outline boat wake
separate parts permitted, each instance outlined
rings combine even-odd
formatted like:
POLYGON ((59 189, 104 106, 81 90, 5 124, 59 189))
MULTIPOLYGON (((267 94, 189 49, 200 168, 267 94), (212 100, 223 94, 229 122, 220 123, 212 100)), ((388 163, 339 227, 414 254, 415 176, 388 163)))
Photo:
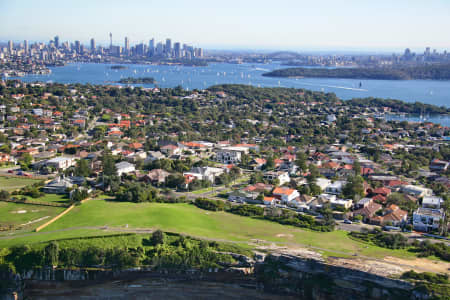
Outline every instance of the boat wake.
POLYGON ((349 90, 359 91, 364 92, 368 92, 368 90, 366 89, 356 88, 341 86, 328 85, 318 84, 303 82, 300 83, 303 84, 311 86, 316 86, 332 88, 342 89, 349 90))

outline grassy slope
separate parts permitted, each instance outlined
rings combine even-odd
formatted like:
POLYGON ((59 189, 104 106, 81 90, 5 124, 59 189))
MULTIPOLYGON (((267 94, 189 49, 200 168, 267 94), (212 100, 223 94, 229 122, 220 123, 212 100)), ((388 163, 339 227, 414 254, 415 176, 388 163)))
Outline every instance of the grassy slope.
POLYGON ((8 177, 0 176, 0 190, 13 191, 21 188, 25 186, 34 184, 35 183, 41 181, 39 180, 32 179, 26 178, 22 178, 8 177))
POLYGON ((119 227, 128 224, 129 228, 159 228, 165 231, 169 231, 218 240, 226 240, 242 242, 247 242, 253 239, 258 239, 289 244, 301 244, 328 249, 325 253, 332 256, 333 251, 380 257, 389 255, 400 257, 413 257, 413 255, 404 250, 391 250, 364 244, 348 238, 347 233, 342 231, 337 231, 329 233, 323 233, 310 231, 262 220, 257 220, 221 212, 209 212, 187 204, 169 204, 149 203, 139 204, 110 202, 103 200, 93 200, 77 207, 66 216, 47 227, 42 234, 4 240, 0 240, 0 247, 26 243, 31 243, 69 237, 100 234, 111 234, 96 230, 88 230, 78 229, 74 231, 57 231, 65 228, 93 226, 104 226, 119 227))
MULTIPOLYGON (((20 204, 4 202, 0 202, 0 224, 4 225, 8 224, 19 225, 47 216, 51 217, 46 220, 46 221, 55 216, 59 213, 64 210, 64 208, 25 204, 20 204), (26 211, 26 213, 16 213, 19 211, 26 211)), ((40 222, 34 223, 30 226, 33 228, 45 222, 44 220, 40 222)))

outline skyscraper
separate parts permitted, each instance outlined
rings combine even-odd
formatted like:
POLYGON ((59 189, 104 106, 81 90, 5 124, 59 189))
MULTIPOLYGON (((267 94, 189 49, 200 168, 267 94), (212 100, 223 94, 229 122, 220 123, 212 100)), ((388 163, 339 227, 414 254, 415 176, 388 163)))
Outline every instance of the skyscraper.
POLYGON ((153 37, 149 42, 149 49, 148 54, 149 56, 153 56, 155 51, 155 41, 153 37))
POLYGON ((96 48, 96 46, 94 38, 91 38, 90 42, 91 52, 95 52, 96 48))
POLYGON ((59 44, 59 36, 55 36, 54 39, 54 43, 56 48, 58 49, 60 45, 59 44))
POLYGON ((124 49, 126 54, 130 54, 129 53, 130 48, 129 41, 128 37, 125 37, 124 49))
POLYGON ((29 52, 29 45, 27 40, 24 40, 24 50, 27 55, 29 52))
POLYGON ((110 40, 110 49, 112 49, 112 33, 109 34, 110 40))
POLYGON ((81 52, 81 46, 80 41, 76 40, 75 43, 75 50, 77 53, 78 54, 82 53, 81 52))
POLYGON ((174 43, 174 54, 175 58, 181 58, 181 44, 179 42, 175 42, 177 43, 174 43))
POLYGON ((8 43, 8 52, 11 54, 13 51, 13 44, 12 40, 9 40, 8 43))
POLYGON ((169 54, 170 57, 172 50, 172 46, 171 39, 167 38, 169 39, 166 39, 165 50, 166 54, 169 54))

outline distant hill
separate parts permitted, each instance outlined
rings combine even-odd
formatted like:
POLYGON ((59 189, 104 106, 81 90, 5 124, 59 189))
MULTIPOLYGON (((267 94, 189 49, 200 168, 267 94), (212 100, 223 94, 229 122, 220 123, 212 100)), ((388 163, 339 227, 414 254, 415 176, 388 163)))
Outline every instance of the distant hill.
POLYGON ((412 80, 416 79, 427 80, 450 80, 450 64, 440 65, 442 64, 434 64, 432 65, 425 65, 409 67, 405 66, 399 67, 367 68, 338 68, 334 69, 318 68, 289 68, 276 70, 263 74, 263 76, 274 77, 305 77, 328 78, 368 79, 393 80, 412 80))

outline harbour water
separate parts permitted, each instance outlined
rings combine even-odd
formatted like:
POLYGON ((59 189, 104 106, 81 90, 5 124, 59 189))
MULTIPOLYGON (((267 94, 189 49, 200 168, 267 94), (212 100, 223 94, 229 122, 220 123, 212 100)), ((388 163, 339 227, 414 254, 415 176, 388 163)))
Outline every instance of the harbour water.
MULTIPOLYGON (((203 67, 133 64, 126 64, 126 69, 111 69, 111 64, 75 63, 60 67, 51 67, 51 74, 45 75, 27 75, 19 79, 29 82, 37 81, 67 83, 116 84, 121 78, 132 77, 152 77, 157 81, 156 86, 163 87, 170 87, 181 86, 186 89, 202 89, 219 84, 247 84, 262 87, 284 87, 303 88, 318 91, 335 93, 339 98, 346 99, 372 97, 401 100, 407 102, 414 102, 418 101, 439 106, 450 107, 450 81, 424 80, 367 80, 345 79, 311 78, 278 78, 261 76, 266 72, 285 67, 276 62, 268 64, 243 64, 211 63, 207 66, 203 67)), ((428 116, 428 121, 441 123, 443 125, 450 126, 450 120, 449 116, 428 116)), ((133 84, 136 86, 153 87, 153 84, 133 84)), ((418 117, 411 116, 408 120, 415 121, 421 121, 418 117)))

